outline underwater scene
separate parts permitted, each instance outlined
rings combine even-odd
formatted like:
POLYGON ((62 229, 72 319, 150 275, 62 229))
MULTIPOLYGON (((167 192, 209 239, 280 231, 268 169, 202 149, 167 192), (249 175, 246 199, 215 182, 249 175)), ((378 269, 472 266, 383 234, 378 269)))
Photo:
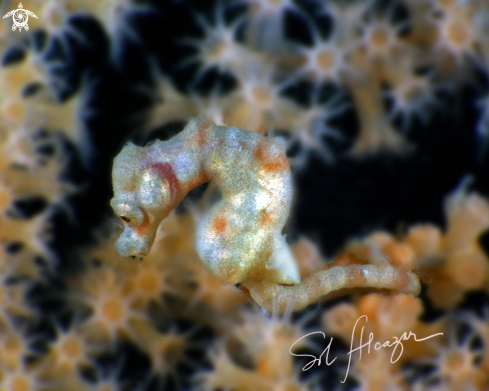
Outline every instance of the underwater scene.
POLYGON ((0 333, 0 391, 454 391, 489 391, 489 0, 35 0, 0 0, 0 333))

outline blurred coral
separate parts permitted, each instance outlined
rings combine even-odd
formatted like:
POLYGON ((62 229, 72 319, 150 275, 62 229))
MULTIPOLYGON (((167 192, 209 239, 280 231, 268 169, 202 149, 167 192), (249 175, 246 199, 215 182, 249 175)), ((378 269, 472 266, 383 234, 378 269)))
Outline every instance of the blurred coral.
MULTIPOLYGON (((39 17, 29 19, 29 31, 12 30, 13 17, 0 19, 0 391, 206 390, 489 390, 489 195, 488 176, 489 96, 489 3, 485 0, 280 0, 198 1, 108 0, 24 0, 23 7, 39 17), (258 309, 244 285, 228 285, 210 273, 201 262, 194 247, 197 224, 221 195, 212 183, 193 190, 159 227, 152 250, 142 262, 118 256, 114 244, 122 229, 108 206, 113 195, 110 175, 113 159, 129 140, 139 146, 173 137, 193 116, 219 125, 236 127, 284 139, 293 175, 296 198, 285 231, 302 279, 337 266, 385 265, 417 275, 423 284, 420 297, 354 288, 291 315, 292 302, 270 302, 271 313, 258 309), (421 342, 403 341, 403 353, 394 364, 387 348, 352 356, 349 379, 344 383, 347 352, 356 320, 366 314, 365 332, 381 342, 411 331, 419 338, 438 333, 445 335, 421 342), (302 371, 306 358, 291 356, 290 346, 312 330, 326 333, 319 344, 303 338, 295 347, 298 354, 319 355, 331 336, 335 363, 302 371)), ((1 16, 19 7, 17 0, 0 2, 1 16)), ((353 338, 358 344, 362 327, 356 327, 353 338)))

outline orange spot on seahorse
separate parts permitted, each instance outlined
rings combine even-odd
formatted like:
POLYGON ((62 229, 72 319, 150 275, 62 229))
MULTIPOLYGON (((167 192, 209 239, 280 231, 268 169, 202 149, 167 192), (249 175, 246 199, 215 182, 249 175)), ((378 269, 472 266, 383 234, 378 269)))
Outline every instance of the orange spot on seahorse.
POLYGON ((213 124, 202 124, 197 127, 197 131, 195 137, 195 142, 197 146, 202 146, 206 143, 207 139, 207 132, 213 124))
POLYGON ((274 221, 274 219, 271 213, 269 213, 264 210, 263 210, 260 216, 259 220, 259 224, 260 224, 263 226, 270 226, 274 221))
POLYGON ((361 286, 367 282, 364 271, 362 268, 360 268, 351 275, 350 278, 353 283, 353 285, 357 286, 361 286))
POLYGON ((214 221, 212 225, 212 230, 220 234, 224 234, 227 228, 227 220, 226 218, 222 216, 218 216, 214 221))
POLYGON ((263 165, 263 169, 267 171, 275 171, 273 172, 281 171, 285 170, 289 168, 289 165, 287 160, 285 157, 281 157, 273 160, 263 165))
POLYGON ((408 271, 403 270, 399 270, 399 273, 398 278, 396 282, 397 282, 400 288, 403 288, 408 286, 409 284, 409 276, 408 271))
POLYGON ((144 220, 142 224, 135 228, 136 233, 141 236, 145 235, 150 227, 150 223, 149 216, 143 210, 144 216, 144 220))
POLYGON ((259 141, 255 151, 255 156, 257 160, 261 163, 262 163, 266 162, 269 158, 269 152, 267 146, 267 145, 264 139, 263 139, 259 141))
POLYGON ((282 171, 288 169, 289 165, 286 156, 282 155, 277 156, 273 154, 269 145, 267 142, 267 139, 262 139, 258 144, 256 148, 255 155, 256 158, 260 164, 260 168, 266 171, 273 172, 282 171))

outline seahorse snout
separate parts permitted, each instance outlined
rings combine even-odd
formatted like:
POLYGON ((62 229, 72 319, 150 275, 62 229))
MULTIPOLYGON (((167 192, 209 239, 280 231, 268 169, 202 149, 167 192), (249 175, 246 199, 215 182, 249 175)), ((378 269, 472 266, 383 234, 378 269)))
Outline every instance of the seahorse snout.
POLYGON ((121 256, 126 257, 133 257, 140 258, 146 256, 149 252, 152 245, 152 241, 148 241, 146 238, 139 235, 135 232, 126 228, 120 236, 116 242, 115 246, 117 251, 121 256))

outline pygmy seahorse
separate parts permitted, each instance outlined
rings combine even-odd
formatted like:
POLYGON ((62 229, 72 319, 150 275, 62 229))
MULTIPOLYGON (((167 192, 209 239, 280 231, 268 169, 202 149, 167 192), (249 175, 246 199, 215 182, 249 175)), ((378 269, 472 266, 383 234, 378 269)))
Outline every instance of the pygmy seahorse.
POLYGON ((198 118, 189 122, 183 131, 167 141, 158 141, 144 148, 128 143, 114 160, 112 177, 114 192, 111 207, 124 223, 124 230, 116 242, 116 249, 122 256, 143 257, 150 251, 160 222, 178 205, 190 190, 208 181, 215 181, 222 194, 222 199, 215 204, 199 222, 196 233, 196 249, 200 258, 213 274, 230 284, 241 284, 248 289, 253 300, 270 312, 274 308, 283 313, 287 306, 296 312, 333 291, 345 288, 365 287, 391 290, 418 295, 420 288, 416 274, 395 268, 389 264, 336 266, 317 272, 301 281, 297 264, 282 234, 282 230, 289 215, 292 198, 292 181, 290 168, 285 152, 285 144, 279 139, 264 137, 257 133, 236 128, 202 123, 198 118))

